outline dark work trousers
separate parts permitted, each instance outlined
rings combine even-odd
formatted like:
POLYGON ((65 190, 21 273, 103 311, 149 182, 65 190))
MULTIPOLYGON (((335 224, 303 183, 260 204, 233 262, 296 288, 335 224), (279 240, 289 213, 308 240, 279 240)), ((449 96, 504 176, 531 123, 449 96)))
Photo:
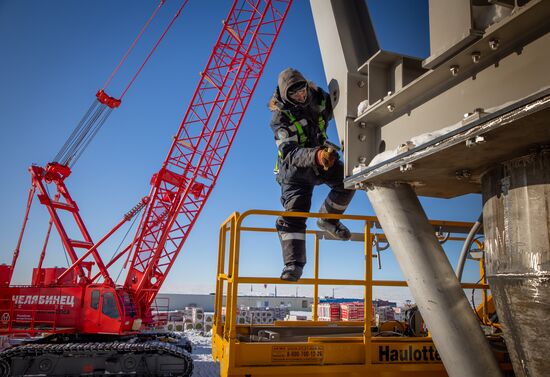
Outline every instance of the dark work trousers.
MULTIPOLYGON (((327 197, 318 212, 325 213, 341 214, 345 211, 354 195, 355 190, 348 190, 344 188, 343 181, 343 164, 340 160, 335 165, 327 171, 320 170, 318 182, 310 184, 289 184, 281 183, 281 202, 286 211, 301 212, 310 212, 312 194, 315 185, 323 184, 327 184, 331 189, 327 197)), ((276 226, 281 244, 284 264, 295 264, 303 267, 306 263, 306 247, 305 242, 306 218, 296 217, 283 217, 278 218, 276 222, 276 226)))

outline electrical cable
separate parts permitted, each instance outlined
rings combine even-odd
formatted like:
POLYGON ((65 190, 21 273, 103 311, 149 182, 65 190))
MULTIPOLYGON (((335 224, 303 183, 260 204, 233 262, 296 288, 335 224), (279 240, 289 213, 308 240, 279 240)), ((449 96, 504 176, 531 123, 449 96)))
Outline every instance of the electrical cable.
POLYGON ((376 334, 375 333, 375 337, 380 336, 385 336, 390 335, 403 337, 405 335, 403 334, 398 332, 392 331, 382 331, 376 334))
POLYGON ((469 232, 461 250, 456 270, 456 275, 459 281, 461 281, 466 260, 471 246, 478 231, 482 225, 483 221, 483 213, 481 213, 469 232))
POLYGON ((379 236, 377 233, 374 238, 374 242, 379 251, 383 251, 389 248, 390 245, 388 241, 384 241, 387 243, 383 246, 380 246, 380 243, 383 242, 379 240, 379 236))
POLYGON ((448 232, 440 238, 440 234, 442 233, 436 234, 436 235, 440 244, 442 245, 447 242, 451 235, 451 232, 448 232))
MULTIPOLYGON (((484 323, 482 319, 477 312, 475 303, 474 294, 476 289, 474 288, 472 288, 471 299, 471 303, 474 311, 480 322, 480 323, 484 323)), ((484 279, 485 275, 484 275, 474 284, 478 284, 484 279)))
POLYGON ((414 318, 414 317, 418 311, 418 307, 414 307, 409 309, 406 311, 411 313, 409 317, 409 315, 407 315, 407 320, 408 328, 412 335, 413 336, 417 336, 415 330, 414 332, 414 327, 412 322, 414 318))

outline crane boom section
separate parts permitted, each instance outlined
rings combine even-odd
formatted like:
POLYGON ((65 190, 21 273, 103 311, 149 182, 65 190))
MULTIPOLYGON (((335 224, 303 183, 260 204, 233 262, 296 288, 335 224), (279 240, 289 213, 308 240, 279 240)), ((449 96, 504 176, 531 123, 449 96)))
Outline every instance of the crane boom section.
POLYGON ((250 0, 236 0, 223 24, 222 30, 206 66, 165 161, 159 172, 153 176, 149 204, 142 217, 134 243, 133 255, 125 285, 129 290, 135 292, 136 302, 144 310, 148 309, 155 297, 214 186, 229 149, 279 33, 292 1, 250 0))

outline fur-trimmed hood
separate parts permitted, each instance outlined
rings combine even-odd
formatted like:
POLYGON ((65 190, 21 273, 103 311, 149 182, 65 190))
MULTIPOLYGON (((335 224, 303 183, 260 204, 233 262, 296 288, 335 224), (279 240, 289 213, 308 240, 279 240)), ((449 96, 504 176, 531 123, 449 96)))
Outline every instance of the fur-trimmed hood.
POLYGON ((272 97, 269 102, 268 106, 271 111, 275 111, 283 109, 283 108, 290 109, 296 106, 303 106, 308 105, 310 98, 311 100, 312 91, 316 91, 317 87, 313 82, 306 80, 304 76, 297 70, 292 68, 287 68, 279 74, 278 81, 278 85, 272 97), (289 88, 293 85, 300 82, 307 82, 308 86, 308 99, 306 103, 302 104, 298 104, 289 99, 287 93, 289 88))

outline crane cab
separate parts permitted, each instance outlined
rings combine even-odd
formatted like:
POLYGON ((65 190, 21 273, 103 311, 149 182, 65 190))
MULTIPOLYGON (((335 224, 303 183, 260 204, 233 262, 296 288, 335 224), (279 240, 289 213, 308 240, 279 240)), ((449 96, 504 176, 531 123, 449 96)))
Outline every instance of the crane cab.
POLYGON ((121 334, 139 330, 141 326, 141 318, 138 318, 137 310, 129 293, 122 289, 118 289, 100 284, 87 286, 86 288, 83 301, 82 332, 85 333, 121 334))

